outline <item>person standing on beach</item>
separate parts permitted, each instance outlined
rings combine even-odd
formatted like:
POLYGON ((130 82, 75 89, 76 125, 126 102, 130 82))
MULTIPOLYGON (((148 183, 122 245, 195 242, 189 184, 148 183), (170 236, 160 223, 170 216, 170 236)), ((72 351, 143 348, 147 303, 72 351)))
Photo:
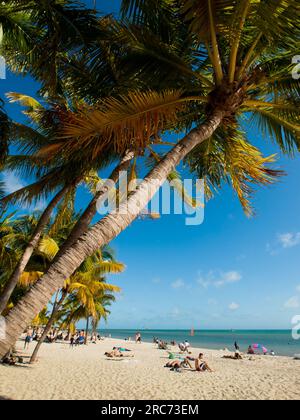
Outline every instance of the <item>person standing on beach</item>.
POLYGON ((25 339, 24 350, 29 348, 29 344, 31 343, 32 339, 32 337, 33 333, 31 329, 28 329, 26 335, 25 339))
POLYGON ((70 341, 70 347, 73 348, 75 343, 75 337, 76 336, 72 335, 70 341))
POLYGON ((137 334, 136 332, 135 340, 137 344, 141 344, 142 340, 141 339, 141 335, 139 331, 137 334))
POLYGON ((235 341, 234 346, 236 351, 239 351, 240 349, 239 345, 238 345, 237 341, 235 341))

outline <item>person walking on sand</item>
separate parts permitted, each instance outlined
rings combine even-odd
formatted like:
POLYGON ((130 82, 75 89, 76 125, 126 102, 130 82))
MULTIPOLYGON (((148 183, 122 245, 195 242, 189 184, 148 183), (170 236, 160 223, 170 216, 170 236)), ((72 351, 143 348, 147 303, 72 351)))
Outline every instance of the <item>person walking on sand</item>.
POLYGON ((24 348, 24 350, 28 349, 29 347, 30 342, 31 344, 32 338, 33 333, 31 329, 28 329, 26 333, 24 348))
POLYGON ((70 341, 70 347, 73 348, 74 348, 75 341, 75 337, 76 336, 72 335, 70 341))
POLYGON ((142 343, 141 334, 139 331, 137 334, 136 332, 135 340, 137 344, 141 344, 142 343))

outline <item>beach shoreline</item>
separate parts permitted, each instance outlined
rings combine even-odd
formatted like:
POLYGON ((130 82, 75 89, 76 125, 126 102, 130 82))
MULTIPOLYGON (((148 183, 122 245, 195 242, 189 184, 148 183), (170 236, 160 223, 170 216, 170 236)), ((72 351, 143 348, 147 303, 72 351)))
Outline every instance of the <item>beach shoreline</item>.
MULTIPOLYGON (((192 355, 196 356, 202 350, 205 359, 213 369, 215 373, 200 373, 190 370, 183 370, 180 374, 164 367, 169 358, 166 351, 157 349, 156 345, 149 343, 138 344, 120 339, 106 338, 105 340, 72 349, 68 343, 44 344, 41 349, 37 363, 33 365, 8 366, 0 365, 0 398, 27 400, 40 399, 53 400, 57 399, 76 400, 168 400, 251 399, 273 400, 277 399, 300 400, 300 362, 289 357, 279 356, 263 356, 247 357, 243 360, 226 360, 221 357, 227 353, 222 350, 214 350, 191 348, 192 355), (135 358, 123 358, 118 360, 108 359, 103 355, 107 351, 111 351, 114 346, 120 346, 132 349, 135 358)), ((31 344, 29 350, 23 351, 24 342, 19 341, 16 346, 20 354, 28 357, 33 350, 35 342, 31 344)), ((172 351, 178 350, 173 346, 172 351)))
MULTIPOLYGON (((260 342, 262 347, 266 347, 270 353, 272 351, 279 356, 287 356, 293 358, 296 354, 300 354, 300 341, 293 339, 291 330, 280 330, 276 329, 270 330, 261 329, 249 330, 194 330, 194 335, 191 337, 190 330, 184 329, 179 330, 157 329, 149 329, 145 330, 141 329, 142 341, 148 343, 152 343, 154 337, 158 339, 169 343, 174 341, 178 343, 188 340, 192 347, 204 350, 216 350, 225 349, 234 350, 234 342, 238 343, 241 351, 247 351, 248 347, 260 342)), ((131 329, 101 329, 96 332, 106 338, 111 337, 117 339, 122 339, 130 337, 133 341, 137 330, 131 329)), ((260 348, 255 351, 262 353, 260 348)))

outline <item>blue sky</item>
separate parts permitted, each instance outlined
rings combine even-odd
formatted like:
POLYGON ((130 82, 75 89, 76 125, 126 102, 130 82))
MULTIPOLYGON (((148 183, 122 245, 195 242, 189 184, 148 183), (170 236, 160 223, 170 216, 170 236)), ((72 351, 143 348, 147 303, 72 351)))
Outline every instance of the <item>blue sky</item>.
MULTIPOLYGON (((300 270, 299 261, 300 237, 299 154, 293 161, 279 155, 278 167, 286 171, 287 176, 274 186, 259 190, 253 200, 257 215, 250 219, 246 218, 233 192, 226 186, 217 197, 206 205, 204 224, 192 227, 186 226, 184 216, 163 216, 158 221, 138 220, 113 242, 118 258, 127 265, 126 273, 108 279, 121 286, 123 291, 114 305, 107 327, 112 328, 230 328, 290 328, 292 316, 300 313, 300 270)), ((17 77, 8 73, 6 80, 0 80, 0 94, 2 98, 4 92, 13 91, 34 95, 38 86, 30 79, 17 77)), ((261 138, 253 127, 248 133, 251 140, 266 153, 279 152, 277 148, 261 138)), ((24 185, 25 181, 10 175, 5 178, 9 189, 24 185)), ((11 117, 19 120, 23 120, 18 105, 8 105, 7 109, 11 117)), ((105 5, 105 11, 117 11, 118 0, 106 2, 98 0, 98 7, 105 5)), ((88 196, 81 192, 78 199, 78 207, 84 208, 88 196)))

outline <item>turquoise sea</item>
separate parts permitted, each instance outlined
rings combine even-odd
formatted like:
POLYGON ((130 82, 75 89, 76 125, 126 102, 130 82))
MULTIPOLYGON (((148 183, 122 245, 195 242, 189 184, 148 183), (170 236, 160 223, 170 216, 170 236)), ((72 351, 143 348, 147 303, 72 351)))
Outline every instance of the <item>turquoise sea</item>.
MULTIPOLYGON (((146 342, 152 342, 154 337, 170 342, 174 340, 178 343, 187 339, 193 347, 195 347, 220 350, 226 348, 233 350, 235 341, 237 341, 242 351, 246 351, 249 345, 260 344, 266 347, 269 351, 274 350, 277 355, 288 356, 293 356, 300 353, 300 340, 297 341, 293 339, 291 330, 236 330, 232 331, 220 330, 209 330, 205 331, 195 330, 195 335, 191 337, 190 330, 140 330, 142 336, 142 340, 146 342)), ((110 336, 116 338, 124 339, 130 337, 134 337, 136 330, 114 329, 106 329, 104 328, 99 331, 102 336, 110 336)))

